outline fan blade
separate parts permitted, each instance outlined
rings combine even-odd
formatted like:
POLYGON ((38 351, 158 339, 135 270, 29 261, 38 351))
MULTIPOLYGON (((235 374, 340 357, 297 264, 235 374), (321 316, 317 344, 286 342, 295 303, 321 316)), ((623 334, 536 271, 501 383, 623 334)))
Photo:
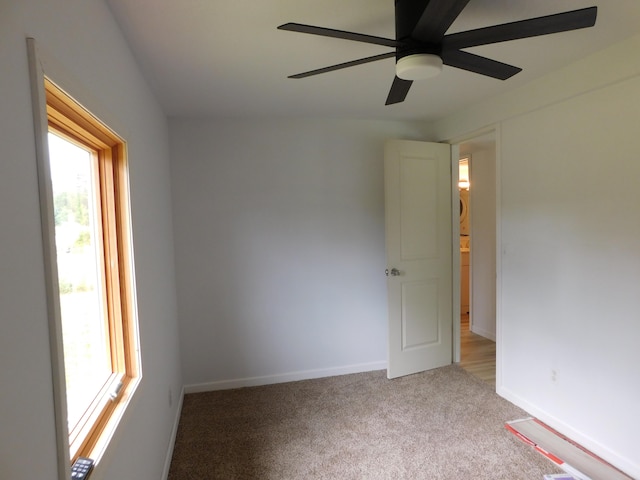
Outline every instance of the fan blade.
POLYGON ((597 15, 597 6, 540 17, 493 26, 453 34, 445 36, 443 40, 443 50, 453 50, 519 39, 591 27, 595 24, 597 15))
POLYGON ((498 79, 505 80, 522 71, 521 68, 503 63, 480 56, 466 52, 457 50, 452 50, 442 53, 443 63, 447 65, 498 79))
POLYGON ((468 3, 470 0, 430 0, 426 7, 413 31, 412 37, 424 43, 440 43, 446 32, 468 3))
POLYGON ((278 29, 322 36, 349 40, 392 47, 401 47, 405 45, 403 42, 399 42, 395 40, 381 37, 373 36, 338 30, 295 23, 287 23, 277 27, 278 29))
POLYGON ((411 80, 407 80, 401 79, 396 76, 394 80, 388 95, 385 105, 389 105, 403 102, 404 101, 413 82, 411 80))
POLYGON ((316 75, 333 71, 380 60, 393 57, 395 56, 395 52, 389 52, 387 53, 381 54, 356 60, 339 64, 294 75, 289 76, 288 78, 293 78, 298 79, 316 75))

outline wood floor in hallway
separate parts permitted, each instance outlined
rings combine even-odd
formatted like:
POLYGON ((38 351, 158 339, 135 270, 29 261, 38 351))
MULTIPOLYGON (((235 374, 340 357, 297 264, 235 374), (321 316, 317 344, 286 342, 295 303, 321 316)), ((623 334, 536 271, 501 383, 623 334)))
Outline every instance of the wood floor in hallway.
POLYGON ((469 328, 469 316, 464 314, 461 318, 461 357, 460 366, 467 371, 495 387, 496 376, 496 342, 471 332, 469 328))

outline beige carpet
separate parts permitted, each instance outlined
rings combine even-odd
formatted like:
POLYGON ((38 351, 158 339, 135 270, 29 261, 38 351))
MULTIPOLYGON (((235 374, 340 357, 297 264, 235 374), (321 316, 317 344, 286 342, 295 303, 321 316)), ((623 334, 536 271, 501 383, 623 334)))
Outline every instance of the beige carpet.
POLYGON ((385 371, 379 371, 266 386, 186 395, 168 480, 251 479, 377 479, 512 480, 542 480, 543 474, 560 472, 552 463, 519 441, 504 428, 504 422, 528 416, 525 412, 496 395, 491 387, 457 366, 451 366, 393 380, 386 380, 385 371))

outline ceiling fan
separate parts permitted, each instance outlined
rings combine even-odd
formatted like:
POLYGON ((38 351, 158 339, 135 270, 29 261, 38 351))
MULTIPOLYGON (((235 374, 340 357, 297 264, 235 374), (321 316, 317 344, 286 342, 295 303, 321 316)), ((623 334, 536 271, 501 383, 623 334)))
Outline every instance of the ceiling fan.
POLYGON ((470 0, 395 0, 395 16, 396 38, 392 39, 296 23, 281 24, 278 29, 355 41, 395 48, 394 51, 293 75, 288 78, 303 78, 392 57, 396 57, 396 74, 385 104, 396 104, 404 101, 413 81, 435 76, 442 70, 443 64, 498 79, 505 80, 520 72, 520 68, 467 52, 462 49, 483 45, 591 27, 596 23, 597 6, 446 35, 446 32, 470 0))

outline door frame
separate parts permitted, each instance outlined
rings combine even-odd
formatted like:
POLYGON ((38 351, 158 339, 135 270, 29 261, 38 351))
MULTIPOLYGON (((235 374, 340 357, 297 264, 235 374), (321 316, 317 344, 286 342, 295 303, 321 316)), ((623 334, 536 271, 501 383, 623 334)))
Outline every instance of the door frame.
MULTIPOLYGON (((496 292, 495 304, 496 308, 496 391, 502 386, 502 330, 501 297, 501 254, 502 250, 501 229, 501 145, 500 124, 494 124, 444 141, 452 146, 452 205, 458 205, 460 200, 459 193, 457 186, 459 173, 458 166, 460 151, 460 144, 470 141, 478 137, 493 133, 495 140, 495 183, 496 203, 495 207, 496 215, 496 278, 495 282, 496 292)), ((460 286, 460 255, 453 255, 452 269, 453 297, 453 362, 460 363, 461 352, 460 335, 461 337, 460 308, 461 295, 460 286)), ((455 217, 459 209, 452 209, 452 239, 454 249, 459 251, 459 218, 455 217)))
POLYGON ((461 284, 460 271, 461 267, 460 256, 460 230, 459 209, 460 197, 458 188, 459 176, 459 162, 460 150, 459 145, 461 142, 446 141, 451 144, 451 197, 452 207, 451 212, 452 232, 452 287, 453 303, 452 308, 453 322, 453 344, 452 352, 453 356, 452 361, 459 364, 461 356, 461 325, 460 321, 461 311, 461 284), (457 255, 453 252, 458 252, 457 255))

